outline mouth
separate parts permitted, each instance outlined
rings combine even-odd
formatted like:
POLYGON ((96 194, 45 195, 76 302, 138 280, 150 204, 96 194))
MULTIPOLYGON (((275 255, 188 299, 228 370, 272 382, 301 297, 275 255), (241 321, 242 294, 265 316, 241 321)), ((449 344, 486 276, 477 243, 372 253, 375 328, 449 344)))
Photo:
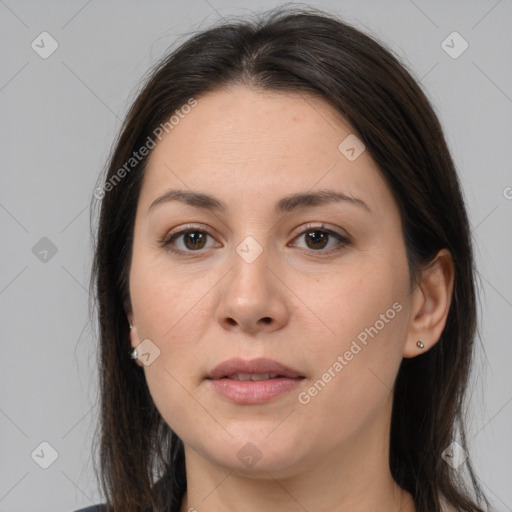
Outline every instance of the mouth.
POLYGON ((216 366, 206 377, 207 384, 218 394, 229 401, 241 405, 259 404, 269 401, 278 396, 295 389, 306 378, 296 370, 290 368, 274 360, 266 359, 245 360, 241 359, 231 359, 216 366))
POLYGON ((231 378, 235 380, 264 380, 281 377, 294 379, 304 377, 300 372, 274 360, 263 358, 249 360, 245 360, 240 358, 233 358, 220 363, 207 374, 206 378, 215 380, 225 378, 231 378))
POLYGON ((233 374, 222 378, 233 380, 244 381, 259 381, 272 379, 279 378, 290 378, 283 375, 272 373, 236 373, 238 374, 233 374))

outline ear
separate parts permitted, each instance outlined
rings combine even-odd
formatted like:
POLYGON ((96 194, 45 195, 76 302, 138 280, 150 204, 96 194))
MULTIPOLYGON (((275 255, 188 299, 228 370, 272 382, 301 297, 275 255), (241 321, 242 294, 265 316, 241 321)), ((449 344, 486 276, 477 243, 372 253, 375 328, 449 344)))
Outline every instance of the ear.
POLYGON ((437 343, 445 327, 452 299, 454 276, 454 267, 452 255, 448 249, 441 249, 433 260, 422 272, 422 276, 413 293, 410 324, 406 343, 404 347, 403 357, 411 358, 426 352, 437 343), (416 345, 420 339, 426 348, 421 349, 416 345))
MULTIPOLYGON (((139 336, 137 331, 137 327, 134 325, 133 320, 133 314, 128 312, 127 316, 130 326, 129 335, 132 349, 137 347, 140 343, 139 336)), ((143 366, 143 363, 137 358, 135 361, 139 366, 143 366)))

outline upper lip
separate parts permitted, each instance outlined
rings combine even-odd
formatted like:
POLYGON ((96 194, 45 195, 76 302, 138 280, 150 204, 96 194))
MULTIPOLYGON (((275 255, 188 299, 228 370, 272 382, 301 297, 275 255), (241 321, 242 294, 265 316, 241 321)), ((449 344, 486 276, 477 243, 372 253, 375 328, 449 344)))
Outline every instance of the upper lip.
POLYGON ((208 373, 207 379, 219 379, 232 376, 240 373, 259 374, 272 373, 289 378, 296 378, 303 377, 299 372, 271 359, 261 358, 249 360, 245 360, 240 358, 232 358, 221 363, 208 373))

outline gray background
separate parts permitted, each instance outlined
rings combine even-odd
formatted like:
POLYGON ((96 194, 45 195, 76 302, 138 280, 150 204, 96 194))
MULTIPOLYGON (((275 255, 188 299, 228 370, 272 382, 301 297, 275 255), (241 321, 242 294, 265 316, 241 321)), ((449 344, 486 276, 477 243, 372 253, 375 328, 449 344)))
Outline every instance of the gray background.
MULTIPOLYGON (((96 412, 96 338, 88 319, 88 284, 91 255, 89 206, 97 178, 142 76, 179 36, 205 28, 218 17, 267 9, 280 4, 276 1, 246 1, 243 6, 227 0, 193 0, 177 3, 158 1, 26 1, 0 0, 0 38, 1 42, 0 91, 2 158, 0 197, 1 252, 0 299, 2 343, 0 413, 1 454, 0 512, 35 511, 67 512, 102 500, 92 474, 91 443, 96 412), (45 30, 60 46, 45 60, 30 45, 45 30), (59 453, 57 459, 45 470, 39 464, 50 461, 51 452, 39 443, 46 441, 59 453), (58 251, 53 254, 47 240, 39 241, 46 236, 58 251)), ((422 82, 442 121, 468 203, 481 286, 481 342, 477 348, 468 415, 469 441, 468 449, 489 496, 499 510, 512 510, 512 443, 509 435, 512 422, 511 349, 508 320, 512 315, 511 267, 512 159, 512 58, 512 0, 450 1, 397 0, 388 2, 339 0, 309 3, 341 16, 387 43, 422 82), (440 43, 456 30, 470 45, 457 59, 447 54, 440 43)))

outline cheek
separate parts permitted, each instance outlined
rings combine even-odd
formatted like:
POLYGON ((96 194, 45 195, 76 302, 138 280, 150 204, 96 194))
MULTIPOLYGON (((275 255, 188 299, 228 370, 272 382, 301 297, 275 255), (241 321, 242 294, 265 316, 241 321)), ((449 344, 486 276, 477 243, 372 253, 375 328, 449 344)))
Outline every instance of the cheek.
POLYGON ((155 404, 166 420, 176 416, 184 417, 183 413, 193 411, 193 401, 187 391, 191 389, 191 382, 201 381, 203 368, 199 356, 198 341, 203 339, 205 329, 211 316, 210 292, 216 281, 211 276, 201 275, 181 274, 165 262, 156 262, 144 257, 139 257, 134 253, 130 278, 130 289, 133 309, 139 340, 149 339, 159 348, 159 354, 152 364, 144 367, 147 383, 155 404), (183 404, 188 404, 182 411, 183 404))
MULTIPOLYGON (((201 373, 203 355, 198 348, 198 340, 202 340, 208 315, 207 306, 208 296, 205 297, 207 283, 201 286, 201 280, 195 279, 195 289, 190 289, 186 282, 181 282, 175 278, 156 281, 146 272, 137 285, 137 276, 134 274, 133 305, 137 320, 140 339, 149 338, 156 344, 160 351, 159 355, 151 365, 144 367, 145 377, 153 402, 166 423, 187 443, 193 443, 194 437, 189 440, 189 435, 196 431, 198 418, 205 424, 210 418, 195 397, 195 385, 204 377, 201 373)), ((209 428, 213 430, 218 425, 213 421, 209 428)))
MULTIPOLYGON (((202 438, 200 443, 207 443, 207 437, 209 433, 216 432, 222 436, 223 431, 219 429, 219 424, 215 419, 216 410, 210 410, 208 406, 204 406, 195 396, 185 374, 180 373, 161 360, 156 360, 152 365, 145 368, 145 376, 151 397, 157 409, 167 425, 187 444, 194 446, 198 443, 198 437, 202 438)), ((183 361, 183 366, 190 367, 190 362, 183 361)))
POLYGON ((317 314, 315 326, 320 336, 304 348, 315 370, 313 384, 304 400, 311 399, 314 408, 319 411, 327 408, 334 413, 335 421, 342 421, 349 409, 357 416, 367 414, 381 405, 391 391, 402 357, 402 351, 407 331, 408 315, 408 274, 405 260, 398 253, 394 258, 374 260, 355 264, 317 283, 314 289, 304 289, 297 292, 308 298, 307 305, 317 314))
MULTIPOLYGON (((335 271, 331 272, 317 280, 313 286, 300 280, 295 281, 303 283, 302 287, 297 287, 293 290, 302 300, 306 307, 302 308, 304 318, 310 322, 310 330, 315 327, 322 342, 313 344, 312 349, 316 354, 332 356, 333 352, 338 353, 350 349, 351 342, 359 337, 360 342, 371 339, 387 340, 386 345, 398 340, 397 333, 405 319, 405 310, 408 291, 408 280, 407 263, 401 255, 397 254, 389 258, 354 258, 335 271)), ((380 347, 386 342, 382 341, 380 347)))
POLYGON ((162 343, 171 338, 182 340, 176 334, 186 323, 189 334, 185 339, 195 334, 189 330, 194 329, 200 324, 191 320, 190 315, 198 315, 204 306, 203 302, 207 297, 207 293, 215 286, 215 279, 203 273, 181 272, 179 266, 170 264, 165 255, 152 255, 149 251, 139 254, 135 250, 130 275, 130 291, 134 313, 139 333, 145 337, 153 339, 162 343))
POLYGON ((392 302, 375 299, 371 301, 367 297, 365 301, 349 300, 343 314, 336 316, 336 309, 332 313, 330 319, 336 333, 307 347, 306 352, 315 370, 311 376, 309 386, 299 398, 298 412, 310 418, 304 423, 304 434, 316 439, 327 452, 330 445, 344 442, 375 422, 386 403, 392 400, 394 383, 402 358, 402 342, 404 338, 406 319, 406 307, 398 301, 392 302), (329 432, 329 439, 325 437, 325 432, 329 432), (386 320, 380 319, 381 312, 386 320))

